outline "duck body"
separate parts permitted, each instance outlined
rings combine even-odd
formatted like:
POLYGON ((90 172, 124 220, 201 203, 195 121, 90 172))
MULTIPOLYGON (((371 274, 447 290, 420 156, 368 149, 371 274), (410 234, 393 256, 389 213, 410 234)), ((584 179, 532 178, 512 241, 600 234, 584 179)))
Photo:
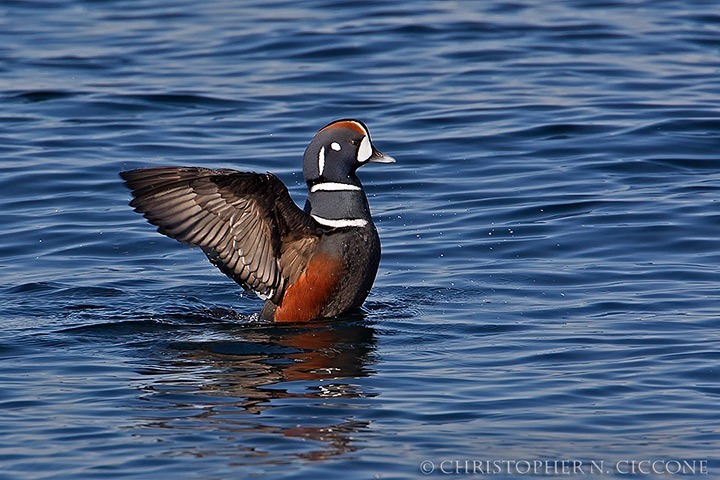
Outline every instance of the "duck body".
POLYGON ((369 294, 378 269, 381 251, 379 235, 373 222, 365 192, 355 172, 361 166, 368 162, 389 163, 395 160, 373 148, 366 125, 356 120, 349 119, 332 122, 317 133, 306 150, 303 163, 303 172, 309 191, 304 210, 293 202, 284 184, 275 175, 196 167, 148 167, 120 173, 134 198, 130 204, 163 234, 192 246, 200 247, 214 265, 248 291, 252 291, 265 300, 260 317, 279 322, 306 322, 317 318, 334 317, 361 306, 369 294))

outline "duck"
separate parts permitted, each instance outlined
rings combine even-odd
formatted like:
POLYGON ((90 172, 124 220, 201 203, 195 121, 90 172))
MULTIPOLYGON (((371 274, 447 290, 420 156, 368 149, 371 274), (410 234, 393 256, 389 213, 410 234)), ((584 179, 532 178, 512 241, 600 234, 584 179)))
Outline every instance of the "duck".
POLYGON ((341 119, 329 123, 315 134, 304 152, 302 169, 308 192, 304 208, 298 207, 281 180, 271 173, 263 174, 224 168, 218 169, 183 166, 154 166, 119 172, 132 195, 130 205, 162 234, 190 246, 200 248, 212 264, 247 291, 255 292, 264 302, 259 318, 276 322, 307 322, 318 319, 335 318, 360 307, 368 296, 377 274, 381 255, 381 242, 372 217, 366 193, 356 171, 368 163, 395 163, 394 158, 379 151, 372 142, 367 126, 358 119, 341 119))

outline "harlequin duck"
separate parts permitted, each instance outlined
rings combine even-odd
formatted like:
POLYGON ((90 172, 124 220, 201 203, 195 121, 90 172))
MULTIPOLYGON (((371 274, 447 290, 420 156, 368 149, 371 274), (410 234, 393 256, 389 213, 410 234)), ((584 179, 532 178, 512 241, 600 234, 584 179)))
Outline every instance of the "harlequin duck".
POLYGON ((359 120, 346 119, 332 122, 317 132, 304 153, 303 174, 309 190, 304 212, 293 202, 285 185, 275 175, 196 167, 152 167, 120 172, 135 199, 129 203, 163 234, 189 245, 200 247, 214 265, 245 289, 254 292, 265 301, 260 317, 281 322, 302 322, 324 317, 334 317, 361 305, 367 297, 376 275, 380 258, 380 240, 372 220, 366 194, 355 172, 359 167, 370 162, 391 163, 395 160, 377 150, 372 144, 367 127, 359 120))

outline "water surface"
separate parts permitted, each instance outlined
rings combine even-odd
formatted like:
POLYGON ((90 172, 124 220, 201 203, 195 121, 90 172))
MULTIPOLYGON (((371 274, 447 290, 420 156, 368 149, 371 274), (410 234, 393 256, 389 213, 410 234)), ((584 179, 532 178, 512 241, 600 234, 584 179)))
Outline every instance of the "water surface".
MULTIPOLYGON (((423 478, 422 464, 440 477, 445 460, 603 461, 608 478, 669 478, 617 469, 619 460, 707 461, 710 478, 720 469, 720 381, 719 256, 720 126, 720 21, 715 2, 618 1, 356 2, 335 1, 195 2, 192 1, 4 1, 0 7, 0 319, 0 475, 1 479, 156 478, 423 478), (368 124, 377 146, 399 162, 360 170, 385 249, 377 280, 362 314, 302 327, 277 326, 256 320, 261 304, 214 269, 200 253, 159 235, 126 205, 130 197, 116 174, 121 170, 152 165, 193 165, 275 172, 303 202, 301 155, 314 132, 332 119, 357 116, 368 124)), ((517 472, 502 471, 484 478, 517 478, 517 472)))

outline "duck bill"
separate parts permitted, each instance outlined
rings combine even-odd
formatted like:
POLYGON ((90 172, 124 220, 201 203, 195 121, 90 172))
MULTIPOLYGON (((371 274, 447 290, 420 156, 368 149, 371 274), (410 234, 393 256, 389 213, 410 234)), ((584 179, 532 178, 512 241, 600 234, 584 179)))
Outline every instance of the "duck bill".
POLYGON ((374 149, 372 154, 367 161, 374 163, 395 163, 396 159, 388 155, 384 154, 378 150, 374 149))

